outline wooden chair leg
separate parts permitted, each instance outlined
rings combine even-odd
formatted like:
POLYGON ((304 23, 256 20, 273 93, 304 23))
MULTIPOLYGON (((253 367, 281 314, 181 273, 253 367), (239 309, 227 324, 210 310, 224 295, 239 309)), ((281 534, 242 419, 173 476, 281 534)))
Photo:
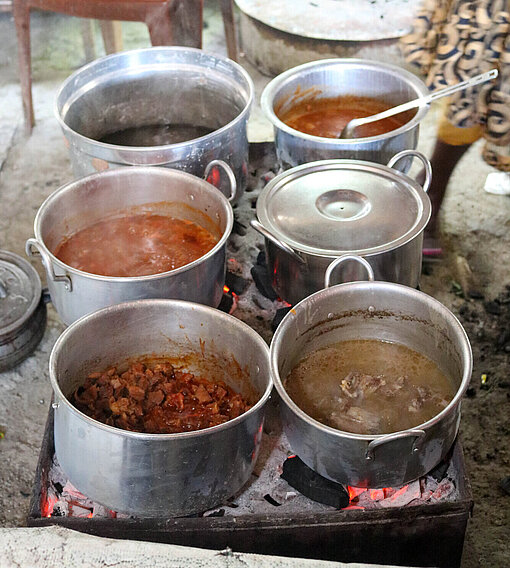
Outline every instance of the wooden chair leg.
POLYGON ((85 59, 88 62, 93 60, 96 58, 96 54, 93 28, 94 24, 93 20, 89 19, 81 19, 81 26, 83 43, 84 47, 85 59))
POLYGON ((32 93, 31 60, 30 33, 30 10, 28 5, 22 0, 14 0, 13 7, 13 13, 17 35, 18 45, 19 76, 20 80, 26 134, 29 136, 35 123, 33 106, 32 93))
POLYGON ((123 48, 121 21, 111 21, 101 20, 99 21, 106 53, 109 54, 121 52, 123 48))
POLYGON ((238 50, 233 7, 233 0, 220 0, 221 9, 223 20, 227 49, 228 57, 232 60, 237 62, 238 58, 238 50))
POLYGON ((148 27, 152 45, 178 45, 198 48, 202 48, 202 40, 203 0, 169 0, 160 7, 153 8, 147 13, 146 22, 148 27))

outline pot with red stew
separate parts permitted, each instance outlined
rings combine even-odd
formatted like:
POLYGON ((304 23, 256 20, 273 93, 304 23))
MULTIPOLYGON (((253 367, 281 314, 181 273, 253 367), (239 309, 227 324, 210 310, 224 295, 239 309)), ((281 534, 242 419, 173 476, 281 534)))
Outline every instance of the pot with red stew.
MULTIPOLYGON (((40 207, 34 223, 35 238, 27 240, 27 255, 39 254, 45 268, 52 301, 64 323, 69 324, 86 314, 107 306, 126 301, 147 298, 171 298, 188 300, 216 307, 220 302, 224 285, 226 242, 233 226, 233 212, 229 201, 213 186, 204 180, 187 173, 165 168, 132 167, 93 174, 59 188, 40 207)), ((211 162, 206 175, 214 168, 223 168, 231 181, 232 199, 236 192, 235 178, 224 161, 211 162)))
POLYGON ((265 406, 271 391, 267 343, 253 330, 238 319, 210 307, 178 300, 149 299, 123 303, 104 308, 84 317, 70 325, 57 340, 50 356, 50 378, 54 394, 54 438, 57 459, 72 484, 91 499, 115 511, 143 517, 171 517, 201 512, 225 502, 249 480, 260 449, 265 406))
MULTIPOLYGON (((428 112, 428 105, 366 126, 356 131, 357 138, 343 139, 337 138, 349 120, 375 114, 397 105, 428 94, 427 86, 416 76, 398 66, 383 62, 349 58, 336 58, 309 62, 290 69, 274 78, 265 88, 261 97, 261 107, 265 115, 273 125, 277 157, 282 168, 286 169, 318 160, 335 159, 354 159, 386 164, 392 156, 403 150, 417 148, 420 123, 428 112)), ((398 168, 407 172, 411 162, 402 162, 398 168)))

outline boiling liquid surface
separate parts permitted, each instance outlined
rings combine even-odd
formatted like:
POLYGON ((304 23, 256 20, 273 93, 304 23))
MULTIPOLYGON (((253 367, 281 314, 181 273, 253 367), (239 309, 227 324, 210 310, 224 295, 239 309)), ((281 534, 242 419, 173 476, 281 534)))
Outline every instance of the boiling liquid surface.
MULTIPOLYGON (((292 107, 286 112, 277 115, 284 123, 298 131, 315 136, 330 138, 337 138, 349 121, 355 118, 371 116, 394 106, 374 98, 365 97, 343 96, 344 97, 317 99, 310 102, 305 101, 292 107)), ((416 111, 409 111, 379 121, 362 126, 356 129, 355 134, 357 138, 376 136, 400 128, 413 117, 416 111)))
POLYGON ((434 417, 451 401, 455 393, 452 382, 435 363, 423 355, 403 345, 375 340, 350 340, 336 343, 310 353, 297 364, 285 380, 285 388, 292 400, 307 414, 321 423, 343 431, 361 434, 385 434, 415 427, 434 417))
POLYGON ((149 275, 165 272, 185 265, 201 257, 214 247, 218 240, 207 230, 191 221, 153 214, 138 214, 102 220, 86 228, 63 240, 54 251, 55 256, 68 265, 91 274, 120 277, 149 275))
POLYGON ((192 140, 213 132, 210 128, 188 124, 168 124, 164 125, 149 125, 124 129, 113 132, 106 135, 98 140, 104 143, 123 146, 134 146, 145 147, 175 144, 192 140))

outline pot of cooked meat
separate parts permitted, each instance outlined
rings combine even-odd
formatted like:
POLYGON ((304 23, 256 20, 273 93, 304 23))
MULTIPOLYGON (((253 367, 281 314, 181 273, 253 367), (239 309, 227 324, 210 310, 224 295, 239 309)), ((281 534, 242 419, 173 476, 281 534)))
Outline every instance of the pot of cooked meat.
MULTIPOLYGON (((86 314, 107 306, 126 301, 147 298, 171 298, 188 300, 216 307, 220 303, 224 285, 226 265, 226 243, 233 225, 233 211, 228 199, 209 182, 187 173, 167 168, 132 167, 93 174, 63 186, 50 195, 39 208, 34 223, 35 238, 27 239, 26 254, 40 256, 45 269, 52 302, 64 323, 69 324, 86 314)), ((235 179, 229 167, 222 161, 212 161, 206 170, 206 176, 221 170, 231 179, 232 198, 235 194, 235 179)))
MULTIPOLYGON (((370 60, 337 58, 310 62, 291 69, 279 75, 268 84, 262 94, 261 107, 274 128, 275 142, 278 160, 284 169, 312 161, 328 159, 357 159, 386 164, 393 155, 402 150, 416 148, 420 123, 428 112, 428 106, 367 125, 356 132, 356 139, 337 139, 349 120, 376 114, 397 105, 428 94, 427 86, 415 75, 395 65, 370 60)), ((400 168, 409 167, 409 163, 402 162, 400 168)))
MULTIPOLYGON (((323 288, 324 277, 329 265, 337 258, 345 254, 361 255, 369 261, 378 279, 418 287, 421 272, 423 232, 430 217, 431 207, 427 192, 431 177, 431 167, 427 157, 414 150, 405 150, 392 157, 387 166, 359 160, 325 160, 295 167, 282 173, 271 180, 259 195, 256 208, 258 220, 252 221, 252 226, 264 236, 269 272, 272 276, 272 285, 280 297, 293 304, 323 288), (396 169, 403 161, 414 157, 421 161, 426 173, 423 185, 396 169)), ((335 272, 335 282, 358 280, 364 277, 364 272, 358 263, 350 263, 335 272)))
MULTIPOLYGON (((207 165, 213 159, 223 159, 230 165, 236 177, 240 196, 246 183, 248 157, 247 122, 253 98, 253 84, 247 72, 238 64, 228 59, 193 48, 161 46, 118 53, 98 59, 76 71, 63 84, 57 94, 55 112, 67 142, 74 173, 79 177, 110 168, 138 165, 159 165, 183 170, 201 177, 207 165)), ((221 178, 219 188, 228 196, 228 181, 221 178)))
MULTIPOLYGON (((436 299, 410 287, 373 280, 373 271, 365 259, 347 255, 336 260, 335 265, 354 260, 361 263, 369 273, 370 280, 345 283, 316 292, 293 307, 276 330, 269 350, 272 377, 281 399, 282 421, 293 451, 310 467, 322 475, 337 482, 355 486, 376 488, 402 485, 427 473, 443 459, 453 444, 459 428, 461 400, 468 386, 472 369, 472 356, 468 337, 456 317, 436 299)), ((334 265, 326 276, 326 287, 329 282, 334 265)))
POLYGON ((67 328, 54 345, 49 362, 51 383, 54 391, 54 428, 56 457, 72 484, 90 498, 115 511, 146 517, 185 515, 203 511, 220 504, 237 492, 249 478, 258 454, 262 434, 264 406, 270 395, 271 387, 267 345, 259 335, 240 320, 209 307, 177 300, 138 300, 105 308, 82 318, 67 328))

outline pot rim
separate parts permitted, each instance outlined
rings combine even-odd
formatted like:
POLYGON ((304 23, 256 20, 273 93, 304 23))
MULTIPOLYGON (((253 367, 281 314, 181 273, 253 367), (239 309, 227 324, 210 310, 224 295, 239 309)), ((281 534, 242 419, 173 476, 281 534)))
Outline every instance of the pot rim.
POLYGON ((288 409, 296 415, 299 419, 320 430, 337 438, 348 439, 368 442, 381 439, 411 430, 421 429, 426 430, 439 422, 460 404, 463 396, 468 387, 472 372, 472 352, 469 339, 463 327, 455 315, 438 300, 416 289, 399 284, 380 281, 359 281, 339 284, 319 291, 302 300, 291 309, 282 320, 273 337, 270 347, 270 364, 271 376, 276 389, 288 409), (361 288, 385 288, 399 294, 407 294, 419 301, 439 309, 457 333, 461 343, 461 354, 466 362, 460 384, 454 396, 450 402, 443 410, 427 421, 408 429, 384 434, 358 434, 333 428, 316 420, 304 412, 288 395, 278 370, 279 339, 288 325, 297 314, 296 310, 306 310, 309 303, 318 303, 323 296, 354 293, 361 288))
POLYGON ((350 145, 370 144, 392 138, 411 130, 421 122, 430 108, 430 104, 419 107, 415 115, 411 120, 400 127, 380 135, 368 137, 347 139, 338 139, 316 136, 299 131, 290 127, 280 120, 274 111, 274 99, 280 89, 289 80, 304 71, 317 67, 343 65, 362 65, 372 68, 385 70, 406 80, 415 90, 418 96, 427 96, 429 92, 425 84, 414 74, 394 64, 358 58, 332 58, 313 61, 296 66, 282 73, 270 81, 262 92, 260 103, 266 117, 276 129, 283 131, 287 134, 317 144, 327 144, 340 149, 350 145))
POLYGON ((391 167, 373 162, 351 159, 329 159, 310 162, 296 166, 279 174, 264 187, 257 200, 256 211, 259 222, 278 239, 293 249, 302 253, 317 257, 334 259, 347 253, 365 257, 392 251, 407 244, 423 232, 431 216, 431 204, 429 196, 416 181, 405 174, 391 167), (318 172, 330 170, 342 170, 344 165, 360 171, 371 172, 383 172, 409 188, 422 209, 413 226, 405 233, 391 241, 376 246, 363 249, 331 250, 310 246, 291 239, 279 231, 278 227, 273 224, 268 212, 270 196, 274 188, 283 182, 291 181, 318 172))
POLYGON ((268 358, 269 354, 269 347, 262 337, 244 322, 217 309, 207 306, 183 300, 163 299, 142 299, 106 307, 86 315, 77 320, 64 330, 55 343, 50 354, 49 363, 50 382, 56 399, 57 405, 64 404, 76 417, 93 426, 111 434, 119 435, 129 439, 159 441, 185 439, 210 435, 234 427, 262 408, 270 396, 273 385, 271 373, 268 365, 267 385, 263 393, 255 404, 243 414, 222 424, 199 430, 179 433, 159 434, 130 431, 107 425, 88 416, 77 409, 67 398, 63 393, 57 379, 56 359, 59 351, 64 348, 67 337, 77 329, 86 325, 89 321, 106 317, 113 312, 118 311, 137 309, 143 309, 145 305, 155 304, 160 305, 162 310, 166 306, 171 305, 176 309, 190 307, 197 312, 209 312, 222 321, 220 324, 237 326, 239 333, 247 333, 258 345, 268 358))
POLYGON ((154 166, 132 166, 128 168, 115 169, 99 172, 74 180, 60 187, 48 196, 38 209, 34 222, 34 233, 44 252, 49 256, 51 261, 67 272, 95 280, 119 283, 127 283, 140 282, 164 278, 188 271, 215 255, 225 244, 233 228, 234 217, 232 206, 228 200, 219 189, 203 179, 183 171, 170 168, 154 166), (52 205, 64 192, 71 191, 75 188, 79 188, 89 181, 110 176, 128 176, 133 174, 158 175, 180 177, 189 179, 195 182, 200 181, 211 195, 220 200, 226 213, 226 225, 221 237, 214 247, 202 256, 191 262, 175 269, 160 273, 138 276, 108 276, 95 274, 83 271, 66 264, 55 256, 47 247, 40 230, 41 221, 46 209, 52 205))
MULTIPOLYGON (((126 51, 112 54, 94 60, 72 73, 61 85, 56 95, 53 107, 55 116, 66 137, 77 139, 83 148, 96 147, 106 150, 121 152, 126 159, 132 155, 136 157, 141 154, 145 156, 150 153, 164 152, 165 150, 184 151, 200 142, 207 141, 222 134, 247 118, 254 100, 254 85, 252 79, 243 67, 237 63, 225 57, 205 52, 197 48, 177 46, 159 46, 126 51), (125 146, 101 142, 81 134, 67 125, 62 115, 69 99, 60 102, 63 93, 70 83, 76 80, 78 76, 88 73, 95 66, 99 65, 108 60, 147 53, 156 53, 159 52, 191 52, 215 59, 223 64, 235 68, 242 76, 246 82, 248 97, 244 107, 236 117, 228 123, 208 134, 179 143, 154 146, 125 146)), ((145 63, 145 66, 156 66, 159 62, 145 63)), ((159 161, 159 165, 166 163, 164 159, 159 161)), ((172 62, 162 63, 158 65, 168 65, 172 62)))

